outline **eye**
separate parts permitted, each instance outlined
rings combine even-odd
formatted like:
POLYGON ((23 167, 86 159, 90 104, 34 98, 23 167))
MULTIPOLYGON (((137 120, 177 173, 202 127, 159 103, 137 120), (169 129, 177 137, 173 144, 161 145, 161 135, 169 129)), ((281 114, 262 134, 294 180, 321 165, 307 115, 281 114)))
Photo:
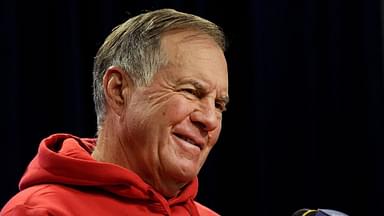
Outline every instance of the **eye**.
POLYGON ((215 107, 221 112, 227 111, 226 110, 226 104, 225 103, 220 101, 216 101, 215 103, 215 107))
POLYGON ((195 90, 190 88, 184 88, 186 89, 182 89, 182 91, 187 92, 187 93, 195 95, 195 90))
POLYGON ((198 90, 191 88, 185 88, 181 90, 181 91, 197 97, 200 97, 200 94, 198 90))

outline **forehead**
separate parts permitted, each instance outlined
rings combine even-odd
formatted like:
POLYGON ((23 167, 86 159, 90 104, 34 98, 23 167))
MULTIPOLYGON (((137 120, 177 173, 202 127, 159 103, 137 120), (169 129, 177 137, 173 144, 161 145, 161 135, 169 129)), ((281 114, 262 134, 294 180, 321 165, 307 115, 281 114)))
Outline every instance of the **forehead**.
POLYGON ((223 91, 227 91, 228 85, 227 63, 223 51, 220 47, 211 37, 206 34, 193 31, 180 31, 178 32, 170 32, 164 35, 162 41, 162 50, 164 51, 168 61, 166 66, 168 75, 173 77, 175 79, 194 78, 203 81, 212 86, 215 86, 219 88, 223 91))
POLYGON ((194 30, 173 30, 163 34, 161 41, 162 48, 169 52, 181 51, 182 52, 189 51, 181 48, 191 47, 202 48, 209 48, 216 49, 222 53, 223 51, 216 41, 211 36, 206 33, 194 30))

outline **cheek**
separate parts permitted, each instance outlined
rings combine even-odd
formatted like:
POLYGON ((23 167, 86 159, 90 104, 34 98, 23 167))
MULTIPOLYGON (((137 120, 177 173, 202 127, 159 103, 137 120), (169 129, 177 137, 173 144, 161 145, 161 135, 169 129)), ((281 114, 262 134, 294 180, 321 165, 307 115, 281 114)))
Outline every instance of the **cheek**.
POLYGON ((219 138, 221 131, 221 124, 220 122, 220 126, 216 129, 210 132, 209 135, 210 139, 210 143, 208 143, 212 146, 215 145, 219 138))
POLYGON ((192 104, 188 103, 189 102, 184 99, 176 98, 172 98, 174 99, 169 100, 165 108, 164 110, 163 108, 162 115, 165 117, 169 119, 173 122, 179 122, 183 120, 187 117, 188 117, 191 112, 192 112, 193 108, 192 104))

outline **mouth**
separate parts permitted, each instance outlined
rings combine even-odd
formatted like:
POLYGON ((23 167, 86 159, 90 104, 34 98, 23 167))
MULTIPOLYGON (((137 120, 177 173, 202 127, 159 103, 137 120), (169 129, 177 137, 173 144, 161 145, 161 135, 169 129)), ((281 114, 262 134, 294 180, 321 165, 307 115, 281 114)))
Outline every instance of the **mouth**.
POLYGON ((180 139, 188 143, 197 147, 201 150, 203 146, 204 145, 198 142, 192 138, 181 134, 176 134, 174 133, 175 136, 180 139))

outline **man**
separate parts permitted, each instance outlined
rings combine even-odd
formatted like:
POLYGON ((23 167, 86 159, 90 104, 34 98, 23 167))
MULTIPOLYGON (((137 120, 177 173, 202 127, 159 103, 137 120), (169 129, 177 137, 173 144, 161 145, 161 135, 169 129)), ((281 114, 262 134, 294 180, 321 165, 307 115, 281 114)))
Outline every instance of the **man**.
POLYGON ((3 208, 0 215, 160 215, 218 215, 217 213, 194 200, 198 187, 197 176, 210 151, 217 141, 221 130, 222 114, 228 101, 228 81, 226 61, 224 55, 224 35, 218 26, 202 18, 170 9, 162 9, 141 14, 128 20, 114 29, 99 50, 95 58, 94 71, 94 96, 98 127, 98 139, 86 139, 67 134, 55 134, 41 141, 38 153, 29 166, 19 185, 21 190, 3 208))

